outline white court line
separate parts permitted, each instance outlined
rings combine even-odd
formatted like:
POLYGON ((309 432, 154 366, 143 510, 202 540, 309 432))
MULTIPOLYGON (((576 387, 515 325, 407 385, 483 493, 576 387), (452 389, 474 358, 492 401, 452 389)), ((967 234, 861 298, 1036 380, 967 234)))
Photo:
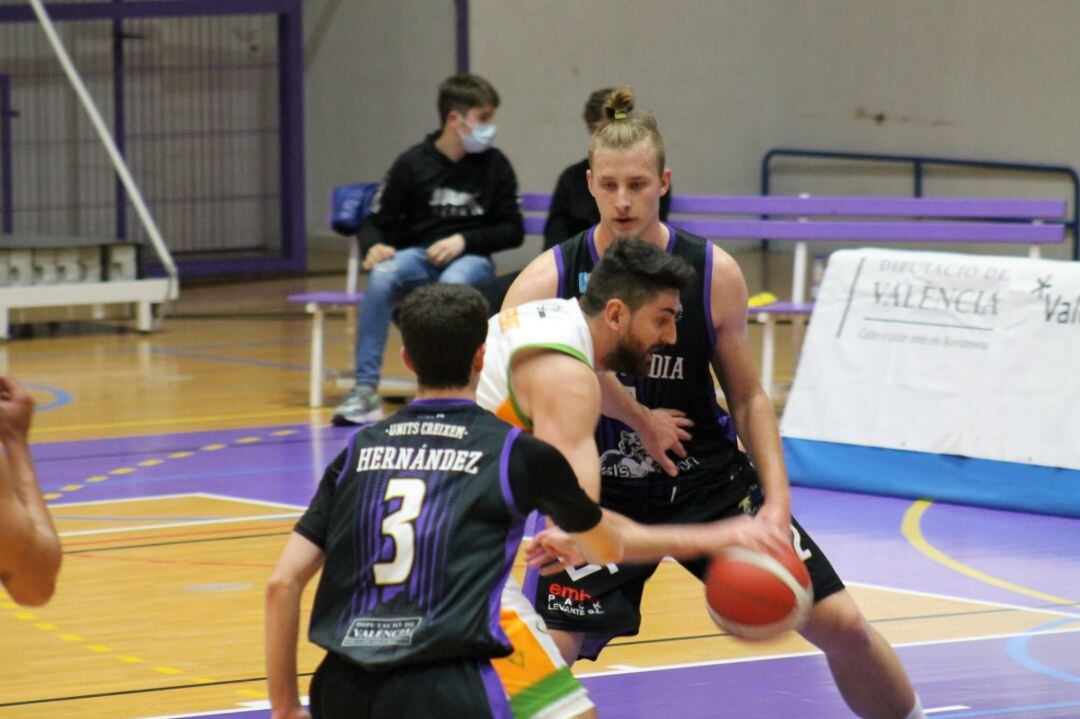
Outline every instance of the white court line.
MULTIPOLYGON (((151 717, 145 717, 140 719, 189 719, 200 717, 243 713, 258 710, 266 710, 270 709, 270 704, 269 700, 260 700, 258 701, 244 702, 240 703, 242 708, 179 714, 163 715, 151 717)), ((309 696, 300 696, 300 704, 306 708, 309 704, 309 696)))
POLYGON ((971 707, 966 705, 952 705, 950 706, 946 706, 928 709, 924 709, 925 714, 966 710, 971 709, 971 707))
POLYGON ((200 717, 247 713, 259 709, 259 707, 248 707, 244 708, 238 708, 210 711, 179 714, 163 715, 141 718, 144 719, 190 719, 200 717))
POLYGON ((228 501, 233 501, 248 504, 297 510, 301 512, 307 510, 307 505, 300 505, 243 497, 213 493, 201 492, 197 492, 192 495, 197 496, 228 501))
POLYGON ((1033 607, 989 600, 976 599, 953 595, 894 587, 868 583, 849 581, 845 581, 846 586, 854 586, 917 596, 963 602, 1001 608, 1060 616, 1080 618, 1080 609, 1075 609, 1071 611, 1064 609, 1055 609, 1043 607, 1033 607))
POLYGON ((48 503, 49 509, 104 504, 165 500, 181 498, 196 497, 215 499, 245 504, 291 509, 305 511, 308 506, 220 494, 203 492, 188 492, 183 493, 129 497, 122 497, 110 499, 88 500, 84 501, 48 503))
POLYGON ((120 498, 60 503, 48 503, 49 509, 92 505, 96 505, 116 503, 125 503, 183 498, 197 496, 196 493, 181 493, 177 494, 173 494, 133 497, 126 497, 120 498))
MULTIPOLYGON (((746 662, 755 662, 821 655, 822 651, 816 650, 749 657, 736 657, 724 659, 672 664, 626 670, 604 671, 576 674, 580 678, 642 673, 667 670, 732 664, 746 662)), ((956 638, 892 644, 894 648, 918 647, 945 644, 954 644, 1015 638, 1021 636, 1036 636, 1073 633, 1080 633, 1080 627, 1070 629, 1056 629, 956 638)))
POLYGON ((174 494, 85 501, 49 505, 50 510, 63 509, 73 507, 119 503, 148 502, 194 497, 255 505, 289 509, 294 511, 288 513, 272 514, 185 521, 156 524, 125 526, 84 530, 75 530, 59 533, 60 537, 70 537, 186 527, 240 522, 298 518, 302 513, 304 508, 287 504, 207 493, 196 492, 174 494))
MULTIPOLYGON (((180 714, 164 715, 141 718, 144 719, 194 719, 201 717, 244 713, 255 710, 270 710, 270 703, 267 699, 262 701, 248 702, 243 703, 244 708, 180 714)), ((953 705, 934 708, 924 709, 924 713, 929 714, 945 712, 966 710, 972 708, 965 705, 953 705)), ((307 707, 309 703, 309 697, 300 697, 301 705, 307 707)))
POLYGON ((63 532, 59 533, 59 537, 69 537, 142 531, 157 529, 177 528, 264 520, 293 519, 300 517, 301 513, 288 513, 286 514, 278 514, 258 515, 230 518, 220 518, 158 524, 127 526, 63 532))

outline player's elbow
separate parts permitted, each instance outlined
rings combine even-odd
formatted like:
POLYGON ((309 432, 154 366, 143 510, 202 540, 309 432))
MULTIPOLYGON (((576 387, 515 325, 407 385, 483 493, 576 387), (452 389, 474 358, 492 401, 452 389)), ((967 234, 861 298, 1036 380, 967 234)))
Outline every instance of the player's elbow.
POLYGON ((295 590, 296 584, 295 580, 280 572, 275 572, 270 578, 267 583, 265 593, 268 602, 287 595, 295 590))
POLYGON ((41 563, 28 571, 5 577, 3 584, 12 600, 21 606, 38 607, 47 604, 54 595, 56 590, 60 560, 58 551, 55 557, 49 556, 43 557, 41 563))
POLYGON ((293 597, 297 597, 303 592, 303 585, 297 577, 279 569, 274 572, 268 581, 265 592, 265 598, 268 605, 280 602, 289 602, 293 597))
POLYGON ((18 570, 5 579, 4 585, 12 599, 20 605, 36 607, 45 605, 55 594, 62 557, 61 546, 53 534, 42 539, 31 553, 25 568, 18 570))
POLYGON ((27 582, 14 582, 7 585, 8 593, 17 604, 29 607, 39 607, 48 603, 55 593, 56 583, 55 578, 45 578, 27 582))

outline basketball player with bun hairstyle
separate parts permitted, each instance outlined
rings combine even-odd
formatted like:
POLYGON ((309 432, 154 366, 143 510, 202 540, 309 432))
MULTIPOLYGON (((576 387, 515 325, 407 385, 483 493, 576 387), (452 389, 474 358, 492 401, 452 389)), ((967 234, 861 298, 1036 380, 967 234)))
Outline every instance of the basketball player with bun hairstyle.
MULTIPOLYGON (((840 693, 854 713, 867 719, 922 719, 925 713, 897 656, 882 636, 867 622, 822 552, 791 516, 790 494, 776 417, 753 364, 747 332, 748 298, 744 277, 733 258, 710 242, 667 225, 659 220, 659 200, 669 191, 672 175, 655 117, 637 109, 631 88, 613 90, 604 105, 605 119, 590 140, 588 184, 601 216, 599 224, 561 243, 532 261, 513 284, 502 307, 509 308, 547 298, 574 298, 585 292, 593 269, 620 238, 637 237, 689 263, 700 280, 683 292, 676 343, 654 349, 645 378, 605 372, 601 378, 603 414, 595 435, 601 456, 601 505, 644 524, 699 522, 749 514, 760 531, 793 543, 811 575, 816 603, 801 634, 824 652, 840 693), (715 402, 714 371, 728 404, 727 413, 715 402), (643 446, 651 460, 624 455, 627 447, 643 446), (738 450, 735 429, 749 456, 738 450)), ((569 663, 580 657, 595 658, 611 638, 638 633, 643 585, 655 570, 656 564, 623 564, 614 572, 596 565, 546 577, 527 576, 525 587, 535 586, 534 604, 569 663), (548 600, 555 585, 593 596, 601 611, 582 616, 551 610, 548 600)), ((551 547, 550 554, 566 553, 558 529, 541 531, 534 544, 551 547)), ((707 560, 681 561, 699 579, 705 575, 707 560)))
MULTIPOLYGON (((565 168, 560 174, 552 194, 551 201, 544 227, 544 251, 568 238, 598 223, 600 218, 596 205, 589 191, 586 178, 590 160, 586 157, 565 168)), ((581 114, 590 138, 604 120, 604 105, 613 88, 608 87, 594 91, 589 96, 581 114)), ((671 195, 670 191, 661 197, 659 215, 662 221, 667 218, 671 195)))

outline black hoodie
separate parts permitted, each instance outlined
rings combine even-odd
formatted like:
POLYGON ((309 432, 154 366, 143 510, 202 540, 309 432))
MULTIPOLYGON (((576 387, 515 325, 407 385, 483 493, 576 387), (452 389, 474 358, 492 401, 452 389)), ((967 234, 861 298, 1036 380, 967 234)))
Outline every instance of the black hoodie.
POLYGON ((364 252, 379 241, 400 249, 416 246, 426 246, 460 232, 465 239, 465 253, 487 255, 497 251, 520 246, 525 238, 518 198, 516 176, 507 158, 498 149, 492 148, 480 153, 468 154, 455 163, 440 152, 434 143, 440 132, 434 132, 398 157, 373 201, 372 210, 360 235, 364 252))

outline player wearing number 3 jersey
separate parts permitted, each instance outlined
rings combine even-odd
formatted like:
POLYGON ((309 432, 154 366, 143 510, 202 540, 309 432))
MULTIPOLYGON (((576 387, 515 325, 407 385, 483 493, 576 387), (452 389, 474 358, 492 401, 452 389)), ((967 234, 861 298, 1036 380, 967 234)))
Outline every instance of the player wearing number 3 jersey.
POLYGON ((296 679, 296 655, 301 591, 318 569, 323 566, 311 618, 309 639, 327 652, 311 683, 312 715, 325 718, 511 717, 511 705, 490 660, 511 653, 511 643, 500 623, 500 594, 521 540, 524 516, 535 509, 548 514, 599 561, 616 561, 622 552, 596 504, 583 491, 560 452, 476 406, 472 397, 481 364, 488 309, 479 293, 463 285, 431 285, 410 295, 400 312, 405 361, 418 374, 419 398, 389 419, 360 430, 327 469, 314 498, 289 540, 267 589, 267 663, 274 719, 307 717, 299 702, 296 679))

